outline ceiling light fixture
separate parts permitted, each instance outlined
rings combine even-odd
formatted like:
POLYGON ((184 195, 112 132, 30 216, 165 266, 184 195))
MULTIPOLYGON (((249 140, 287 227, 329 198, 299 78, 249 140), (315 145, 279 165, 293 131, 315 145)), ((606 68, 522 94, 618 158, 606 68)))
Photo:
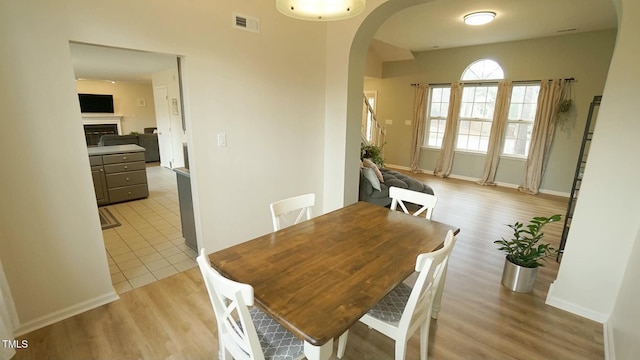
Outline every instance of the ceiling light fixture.
POLYGON ((467 14, 463 17, 465 24, 474 26, 487 24, 493 21, 496 15, 496 12, 484 11, 476 12, 467 14))
POLYGON ((77 78, 76 81, 88 81, 105 82, 109 82, 113 84, 114 84, 117 82, 113 80, 103 79, 99 79, 81 78, 77 78))
POLYGON ((328 21, 345 19, 360 14, 365 8, 365 0, 276 0, 276 8, 283 14, 300 20, 321 21, 328 21))

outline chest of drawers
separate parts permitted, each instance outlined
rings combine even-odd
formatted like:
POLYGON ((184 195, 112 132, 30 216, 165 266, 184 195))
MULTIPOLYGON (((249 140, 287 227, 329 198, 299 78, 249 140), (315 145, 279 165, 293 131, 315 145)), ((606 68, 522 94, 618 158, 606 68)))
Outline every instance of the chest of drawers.
POLYGON ((149 196, 144 153, 144 148, 134 145, 121 145, 117 146, 108 146, 93 148, 89 148, 90 160, 98 204, 103 205, 144 198, 149 196))

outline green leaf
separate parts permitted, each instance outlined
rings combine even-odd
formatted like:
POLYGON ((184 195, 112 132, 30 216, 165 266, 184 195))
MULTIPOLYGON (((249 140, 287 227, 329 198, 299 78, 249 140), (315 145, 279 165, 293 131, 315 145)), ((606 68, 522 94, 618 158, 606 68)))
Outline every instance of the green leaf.
POLYGON ((502 238, 493 242, 498 245, 498 250, 502 251, 507 254, 507 259, 515 264, 526 267, 536 267, 544 265, 540 261, 546 261, 547 257, 557 254, 557 250, 550 246, 550 244, 537 244, 544 237, 544 233, 541 231, 544 226, 549 223, 561 220, 561 215, 557 214, 550 217, 533 217, 526 226, 520 222, 506 225, 513 230, 513 235, 511 239, 502 238))

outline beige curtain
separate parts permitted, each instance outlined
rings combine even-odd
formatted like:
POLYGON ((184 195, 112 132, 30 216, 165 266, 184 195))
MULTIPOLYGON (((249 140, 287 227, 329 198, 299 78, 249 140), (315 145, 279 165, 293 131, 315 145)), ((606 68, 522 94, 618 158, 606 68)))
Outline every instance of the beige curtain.
POLYGON ((463 85, 458 82, 452 84, 451 88, 449 106, 442 146, 438 160, 434 169, 434 174, 441 177, 448 177, 450 174, 452 169, 455 146, 457 136, 458 122, 461 104, 462 93, 463 85))
POLYGON ((506 128, 510 101, 512 90, 512 85, 511 81, 504 81, 499 83, 496 102, 489 141, 489 144, 486 157, 483 177, 478 182, 478 184, 485 185, 495 185, 495 177, 497 170, 506 128))
POLYGON ((530 147, 528 156, 525 166, 525 173, 523 185, 519 187, 519 191, 531 194, 537 194, 545 169, 555 130, 555 118, 560 99, 565 83, 562 79, 555 79, 552 81, 542 80, 537 105, 537 109, 530 147))
POLYGON ((426 108, 427 99, 429 88, 428 84, 418 84, 415 88, 415 93, 413 113, 413 133, 411 147, 411 159, 410 168, 413 173, 421 173, 422 171, 419 167, 420 154, 424 139, 426 108))

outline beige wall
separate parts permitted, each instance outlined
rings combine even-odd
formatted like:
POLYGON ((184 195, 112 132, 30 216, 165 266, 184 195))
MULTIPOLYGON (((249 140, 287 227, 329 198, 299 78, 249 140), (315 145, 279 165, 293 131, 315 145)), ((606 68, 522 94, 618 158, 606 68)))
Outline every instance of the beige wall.
POLYGON ((325 211, 332 210, 358 201, 359 161, 361 132, 363 79, 365 75, 365 62, 370 43, 375 33, 382 23, 396 12, 414 5, 430 1, 431 0, 370 0, 364 14, 348 20, 327 23, 327 33, 326 62, 327 66, 325 96, 325 116, 324 171, 325 211))
POLYGON ((3 1, 0 6, 2 76, 0 80, 3 131, 0 137, 0 150, 19 160, 12 163, 11 170, 2 172, 0 191, 0 256, 17 308, 22 332, 111 300, 113 295, 86 152, 69 45, 73 41, 180 55, 184 57, 184 81, 188 109, 187 134, 193 155, 190 160, 199 238, 209 253, 271 231, 268 204, 275 200, 307 192, 318 193, 317 214, 322 212, 326 24, 300 21, 282 16, 270 2, 211 0, 177 4, 169 0, 111 1, 107 5, 98 0, 23 1, 3 1), (260 18, 262 32, 258 34, 232 29, 232 12, 260 18), (215 147, 214 135, 219 132, 226 132, 228 147, 215 147), (35 107, 33 98, 41 100, 35 107))
POLYGON ((381 78, 382 74, 383 62, 376 53, 369 49, 366 57, 364 73, 365 77, 381 78))
MULTIPOLYGON (((403 166, 409 166, 412 127, 405 125, 405 120, 412 120, 413 92, 412 83, 447 83, 458 80, 466 67, 477 59, 488 58, 497 61, 503 68, 506 78, 513 80, 522 80, 575 77, 572 90, 575 106, 565 124, 557 128, 547 172, 541 185, 542 189, 553 192, 568 193, 570 190, 589 105, 593 96, 602 94, 615 40, 615 29, 595 32, 470 47, 423 52, 416 54, 416 60, 384 63, 383 79, 372 79, 365 81, 365 90, 378 90, 378 119, 393 119, 393 125, 387 126, 387 144, 385 148, 385 158, 388 163, 403 166)), ((480 179, 484 166, 485 155, 456 152, 454 160, 453 175, 480 179)), ((498 170, 496 181, 507 184, 520 185, 523 178, 524 160, 511 158, 502 158, 498 170)), ((423 148, 421 156, 420 167, 427 170, 433 170, 440 150, 423 148)))
POLYGON ((77 93, 104 94, 108 94, 113 95, 114 103, 114 115, 122 115, 122 134, 128 134, 134 131, 142 133, 145 127, 156 127, 153 93, 151 83, 134 82, 120 81, 113 83, 106 81, 98 81, 80 80, 76 82, 77 93), (145 102, 143 107, 138 102, 139 98, 145 102))
POLYGON ((640 295, 640 291, 638 284, 638 278, 640 275, 640 262, 636 261, 640 256, 640 231, 636 236, 633 246, 629 254, 629 259, 633 259, 628 264, 624 272, 624 276, 620 285, 620 291, 617 297, 607 328, 610 331, 604 335, 611 337, 610 340, 615 347, 615 354, 617 359, 633 359, 637 357, 640 352, 640 334, 638 330, 638 324, 640 324, 640 311, 638 311, 638 299, 640 295))
POLYGON ((609 359, 635 359, 640 352, 640 329, 638 325, 638 299, 640 295, 640 268, 638 264, 639 231, 640 227, 640 192, 636 191, 640 172, 640 142, 637 138, 640 134, 640 122, 637 115, 640 111, 640 93, 636 85, 640 80, 640 71, 637 60, 640 49, 640 24, 636 20, 640 12, 640 2, 633 0, 616 0, 619 16, 619 31, 604 92, 580 195, 557 279, 550 289, 547 302, 571 312, 607 322, 605 340, 609 347, 609 359))

